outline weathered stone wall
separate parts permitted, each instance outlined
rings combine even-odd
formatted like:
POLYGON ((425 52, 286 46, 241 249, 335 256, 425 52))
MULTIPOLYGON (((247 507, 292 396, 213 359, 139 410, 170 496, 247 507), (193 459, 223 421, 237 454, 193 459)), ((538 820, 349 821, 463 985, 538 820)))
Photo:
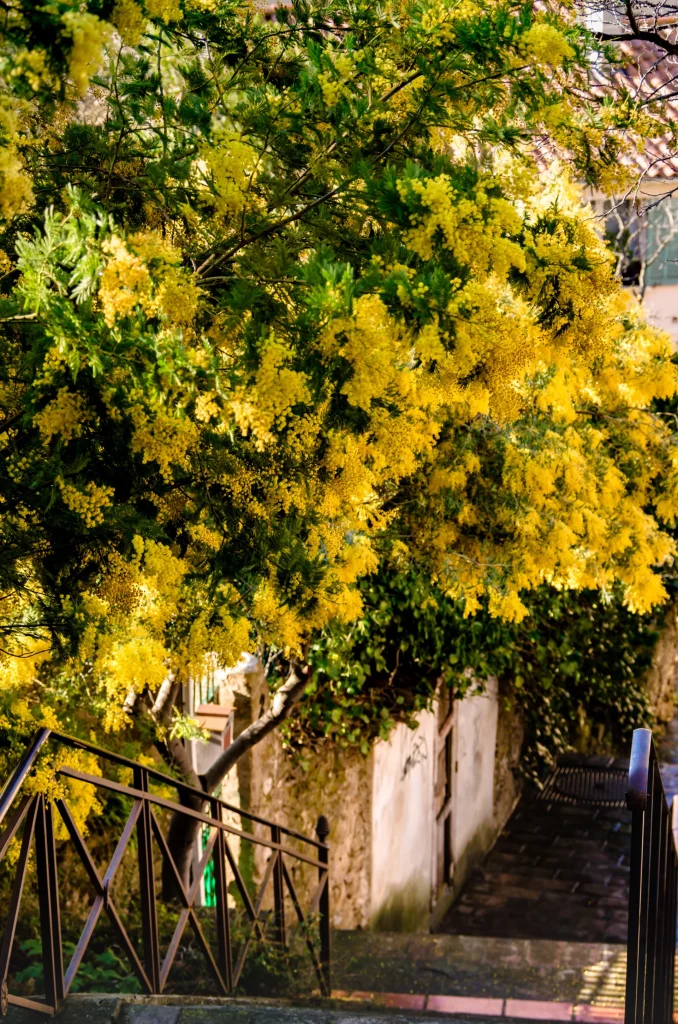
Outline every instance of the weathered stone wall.
MULTIPOLYGON (((329 746, 307 756, 307 770, 293 764, 283 750, 279 733, 273 732, 236 764, 241 806, 294 830, 313 837, 318 816, 323 813, 330 823, 331 871, 331 913, 333 925, 338 928, 365 927, 368 922, 370 902, 371 782, 372 761, 353 751, 344 751, 329 746)), ((227 674, 222 687, 221 702, 233 700, 236 710, 234 736, 238 734, 268 706, 269 694, 261 665, 253 659, 227 674)), ((317 870, 287 860, 302 905, 306 908, 317 883, 317 870)), ((261 880, 268 856, 266 849, 259 847, 251 865, 241 854, 241 868, 261 880)), ((285 840, 302 852, 304 845, 285 840)))
POLYGON ((673 600, 666 612, 662 632, 655 650, 652 667, 645 676, 645 686, 652 707, 659 723, 665 726, 674 716, 675 711, 674 696, 676 685, 676 667, 678 659, 678 604, 673 600))
POLYGON ((512 685, 505 681, 500 681, 498 693, 498 714, 494 780, 494 809, 495 837, 504 826, 517 802, 522 790, 522 782, 517 771, 521 755, 525 732, 524 724, 515 697, 512 685))

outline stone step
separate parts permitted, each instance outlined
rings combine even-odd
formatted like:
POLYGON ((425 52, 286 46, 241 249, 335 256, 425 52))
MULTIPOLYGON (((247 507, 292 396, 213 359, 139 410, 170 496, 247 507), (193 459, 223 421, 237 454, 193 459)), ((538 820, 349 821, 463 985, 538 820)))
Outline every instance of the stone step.
MULTIPOLYGON (((351 1009, 301 1008, 242 1003, 223 1005, 124 1005, 115 997, 95 998, 71 997, 58 1015, 59 1024, 421 1024, 444 1020, 452 1024, 511 1024, 510 1018, 479 1015, 443 1015, 432 1013, 356 1010, 351 1009)), ((35 1024, 41 1018, 32 1011, 10 1006, 5 1020, 10 1024, 35 1024)))

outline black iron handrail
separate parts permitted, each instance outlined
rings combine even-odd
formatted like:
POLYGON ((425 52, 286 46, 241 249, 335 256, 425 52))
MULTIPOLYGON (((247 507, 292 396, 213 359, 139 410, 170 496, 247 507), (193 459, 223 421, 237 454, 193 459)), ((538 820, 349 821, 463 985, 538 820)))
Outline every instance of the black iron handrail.
POLYGON ((628 780, 627 805, 632 813, 632 830, 625 1024, 671 1024, 673 1016, 678 880, 678 856, 673 827, 673 808, 669 805, 664 789, 651 731, 647 729, 634 730, 628 780))
POLYGON ((156 770, 79 739, 44 728, 39 730, 0 793, 0 825, 8 819, 0 839, 0 863, 23 825, 20 853, 0 948, 0 1013, 4 1016, 10 1003, 53 1015, 68 994, 101 915, 105 911, 136 976, 147 994, 160 995, 164 990, 186 926, 190 924, 221 994, 230 995, 237 988, 253 935, 267 942, 266 930, 272 921, 275 942, 286 947, 285 891, 298 919, 322 994, 331 995, 328 821, 322 816, 317 821, 316 840, 214 797, 156 770), (133 806, 103 879, 65 800, 22 794, 22 789, 46 742, 51 739, 133 771, 133 786, 61 765, 56 774, 132 798, 133 806), (35 846, 45 989, 44 1002, 9 993, 7 979, 31 847, 35 846), (68 966, 64 969, 53 809, 57 808, 95 892, 94 903, 68 966), (153 810, 154 806, 198 820, 212 831, 188 888, 180 875, 153 810), (137 838, 143 954, 139 957, 111 897, 111 886, 134 832, 137 838), (182 908, 168 951, 161 962, 154 876, 153 839, 174 877, 182 908), (271 851, 256 899, 251 898, 227 839, 231 836, 271 851), (214 956, 194 909, 202 878, 211 859, 214 865, 218 949, 214 956), (250 928, 234 962, 228 903, 229 872, 242 901, 250 928), (287 862, 288 857, 318 870, 318 885, 305 916, 287 862), (150 780, 199 799, 202 811, 149 791, 150 780), (237 828, 223 820, 224 811, 269 829, 270 839, 237 828), (269 885, 273 888, 273 914, 261 912, 269 885), (309 929, 309 917, 318 922, 319 951, 315 946, 309 929), (290 839, 307 845, 308 852, 300 853, 289 845, 290 839))

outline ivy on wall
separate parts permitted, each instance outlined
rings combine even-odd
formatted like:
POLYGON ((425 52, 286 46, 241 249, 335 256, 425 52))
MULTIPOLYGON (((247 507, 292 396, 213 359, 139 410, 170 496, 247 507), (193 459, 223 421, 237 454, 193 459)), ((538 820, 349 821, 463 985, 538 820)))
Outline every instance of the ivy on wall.
POLYGON ((570 592, 541 588, 532 595, 530 616, 518 624, 501 621, 484 611, 465 619, 459 604, 446 599, 433 582, 415 571, 391 569, 370 577, 361 584, 366 614, 352 627, 325 632, 311 647, 313 699, 305 702, 286 730, 286 742, 304 762, 305 752, 326 739, 367 753, 373 740, 386 737, 397 722, 413 724, 416 713, 431 704, 440 681, 460 697, 477 689, 488 676, 497 675, 510 683, 511 700, 526 725, 523 769, 535 777, 556 755, 573 746, 582 749, 619 749, 628 743, 632 729, 653 722, 643 678, 650 667, 665 613, 638 616, 625 609, 617 592, 605 598, 598 591, 570 592))

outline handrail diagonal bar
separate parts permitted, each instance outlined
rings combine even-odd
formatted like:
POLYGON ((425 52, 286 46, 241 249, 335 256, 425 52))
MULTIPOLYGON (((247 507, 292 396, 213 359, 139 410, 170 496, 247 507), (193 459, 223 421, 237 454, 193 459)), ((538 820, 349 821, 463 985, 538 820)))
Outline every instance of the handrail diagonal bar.
POLYGON ((204 850, 189 892, 187 893, 182 879, 156 818, 151 811, 150 815, 153 832, 161 848, 163 855, 171 866, 184 906, 181 912, 160 971, 160 991, 164 988, 186 926, 190 919, 198 938, 215 977, 225 995, 228 990, 210 950, 193 910, 193 906, 198 892, 201 880, 214 848, 218 832, 216 828, 204 850))
POLYGON ((110 898, 106 906, 106 911, 116 930, 119 939, 124 949, 143 988, 145 988, 148 994, 152 994, 152 986, 135 948, 119 916, 117 909, 110 898))
MULTIPOLYGON (((290 847, 275 843, 262 837, 236 828, 211 816, 149 792, 144 791, 74 769, 63 765, 57 770, 60 775, 128 796, 134 799, 144 799, 155 805, 193 818, 211 827, 216 827, 247 842, 274 850, 278 850, 314 867, 324 867, 323 863, 319 860, 300 853, 290 847)), ((206 803, 209 798, 208 794, 203 794, 202 798, 206 803)), ((323 844, 315 844, 320 850, 323 844)))
POLYGON ((92 905, 91 909, 65 973, 65 992, 68 993, 85 954, 95 928, 104 907, 104 900, 103 895, 97 894, 92 905))
POLYGON ((188 908, 193 906, 203 874, 211 856, 216 842, 217 830, 215 829, 204 849, 199 863, 196 869, 194 878, 190 889, 187 893, 182 879, 165 838, 155 816, 151 811, 151 823, 154 835, 161 849, 163 856, 171 866, 173 874, 181 895, 184 906, 188 908))
MULTIPOLYGON (((151 767, 144 767, 148 776, 159 782, 196 797, 217 801, 222 808, 237 815, 266 826, 277 824, 244 808, 237 807, 151 767)), ((67 734, 54 731, 51 734, 53 738, 73 748, 87 751, 121 766, 134 769, 138 766, 136 762, 123 756, 67 734)), ((310 846, 319 848, 323 845, 321 841, 317 841, 285 826, 276 826, 285 834, 303 842, 310 846)))
POLYGON ((319 883, 309 905, 309 915, 313 916, 318 912, 321 900, 324 894, 328 881, 328 876, 326 873, 319 883))
MULTIPOLYGON (((66 991, 70 990, 71 984, 102 909, 105 909, 131 962, 136 975, 144 988, 150 993, 152 987, 135 949, 107 889, 106 882, 101 877, 83 837, 78 828, 65 801, 58 798, 55 802, 73 843, 101 903, 87 940, 77 961, 76 956, 89 922, 89 917, 66 972, 66 991)), ((132 809, 126 826, 132 821, 128 835, 122 834, 115 851, 119 850, 124 841, 118 864, 127 847, 140 812, 141 804, 137 803, 132 809)), ((95 910, 93 905, 90 917, 95 910)))
POLYGON ((21 848, 17 864, 17 871, 10 898, 6 923, 4 928, 2 944, 0 951, 0 984, 6 983, 12 949, 14 941, 25 880, 30 850, 33 839, 37 817, 39 796, 35 795, 31 801, 26 817, 26 823, 22 840, 21 848))
POLYGON ((55 802, 66 828, 87 873, 98 894, 103 896, 103 883, 98 870, 94 862, 83 838, 65 802, 58 797, 55 802))
POLYGON ((0 861, 3 859, 11 842, 15 836, 28 810, 32 798, 29 796, 24 796, 21 800, 0 838, 0 861))
POLYGON ((201 858, 197 866, 193 880, 188 894, 189 902, 189 906, 193 906, 199 890, 201 880, 214 849, 217 837, 217 830, 216 827, 208 840, 202 853, 201 858))
POLYGON ((199 943, 202 947, 203 953, 209 965, 215 980, 222 991, 222 994, 227 995, 228 991, 224 980, 203 931, 198 918, 193 907, 188 910, 190 921, 199 943))
POLYGON ((265 941, 261 927, 259 917, 265 894, 275 870, 280 853, 275 851, 269 859, 257 897, 253 907, 254 917, 250 922, 249 930, 242 943, 233 973, 233 986, 237 986, 255 930, 255 925, 259 925, 261 941, 265 941))
POLYGON ((283 860, 283 874, 298 920, 303 932, 306 945, 310 955, 322 995, 326 994, 325 980, 322 968, 312 941, 309 935, 305 917, 298 898, 290 874, 283 860))
POLYGON ((23 783, 36 761, 43 745, 51 735, 51 730, 47 728, 41 728, 37 732, 24 754, 0 793, 0 824, 3 821, 23 783))
POLYGON ((46 1004, 28 998, 15 995, 8 993, 7 998, 8 1005, 13 1005, 25 1009, 29 1009, 49 1017, 54 1016, 56 1012, 55 1008, 46 1004))
POLYGON ((142 802, 137 802, 132 809, 119 839, 108 867, 105 873, 103 880, 104 897, 108 900, 108 890, 116 875, 132 836, 143 808, 142 802))
MULTIPOLYGON (((109 887, 114 878, 132 835, 142 805, 134 804, 121 835, 108 868, 102 880, 98 879, 98 874, 85 843, 67 808, 67 814, 78 835, 80 842, 75 841, 79 853, 86 851, 88 860, 94 869, 98 891, 91 909, 86 923, 67 969, 65 983, 67 992, 69 991, 82 961, 102 910, 109 901, 109 887)), ((89 871, 87 862, 83 859, 85 869, 89 871)))
POLYGON ((227 841, 225 843, 225 852, 235 879, 236 884, 246 909, 248 916, 257 929, 261 941, 266 942, 265 937, 255 909, 237 864, 227 841))
POLYGON ((180 944, 189 916, 190 908, 186 905, 180 912, 179 917, 160 970, 159 980, 160 994, 164 988, 170 971, 180 944))

